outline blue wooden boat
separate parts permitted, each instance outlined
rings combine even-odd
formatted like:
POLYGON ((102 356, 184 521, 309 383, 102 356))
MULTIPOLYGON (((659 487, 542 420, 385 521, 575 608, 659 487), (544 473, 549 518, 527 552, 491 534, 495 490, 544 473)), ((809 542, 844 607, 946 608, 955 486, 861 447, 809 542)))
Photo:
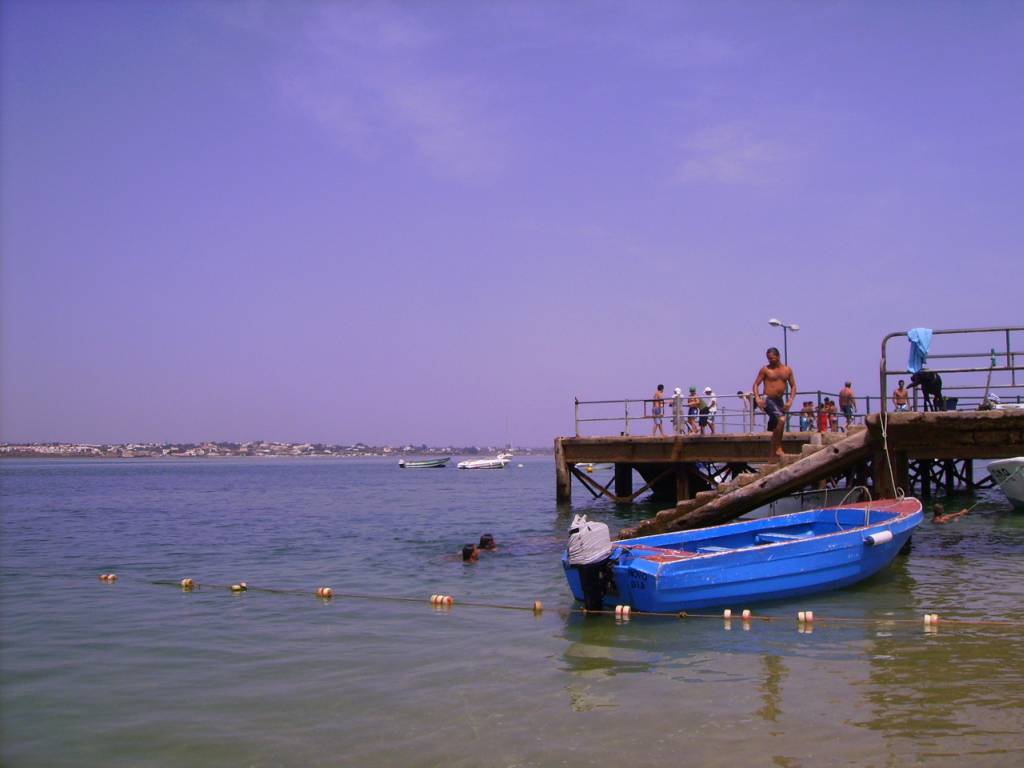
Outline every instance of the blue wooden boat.
POLYGON ((674 612, 717 606, 745 607, 756 602, 790 598, 848 586, 863 580, 889 564, 924 518, 919 500, 906 498, 826 508, 705 528, 609 542, 602 560, 601 546, 573 540, 573 536, 595 535, 592 529, 604 524, 586 522, 571 529, 570 544, 561 560, 573 595, 593 610, 622 604, 643 612, 674 612))

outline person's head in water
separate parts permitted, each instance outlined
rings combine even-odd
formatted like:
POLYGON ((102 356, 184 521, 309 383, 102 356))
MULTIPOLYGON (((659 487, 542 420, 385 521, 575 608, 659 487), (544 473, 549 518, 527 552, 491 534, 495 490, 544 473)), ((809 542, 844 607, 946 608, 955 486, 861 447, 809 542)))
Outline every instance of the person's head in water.
POLYGON ((464 562, 475 562, 479 556, 479 551, 477 547, 471 543, 464 545, 462 549, 462 558, 464 562))
POLYGON ((770 365, 777 365, 780 361, 781 356, 779 350, 775 347, 769 347, 766 352, 766 356, 770 365))
POLYGON ((496 543, 493 535, 489 533, 485 533, 480 538, 478 546, 479 550, 492 550, 496 549, 496 543))
POLYGON ((944 506, 940 503, 935 503, 932 509, 933 515, 937 516, 941 516, 944 512, 944 506))

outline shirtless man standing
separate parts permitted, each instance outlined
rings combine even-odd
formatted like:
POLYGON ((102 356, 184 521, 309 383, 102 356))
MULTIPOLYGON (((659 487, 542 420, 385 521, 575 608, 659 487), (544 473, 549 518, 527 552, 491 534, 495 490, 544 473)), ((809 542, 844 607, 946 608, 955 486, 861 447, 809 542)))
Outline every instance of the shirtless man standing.
POLYGON ((652 436, 660 434, 665 437, 662 426, 664 411, 664 384, 658 384, 652 400, 653 408, 653 417, 654 423, 652 436))
POLYGON ((855 418, 856 400, 851 381, 846 381, 843 388, 839 391, 839 405, 846 419, 845 426, 847 429, 852 424, 855 418))
POLYGON ((794 373, 790 367, 781 363, 779 350, 772 346, 766 353, 768 364, 760 369, 754 382, 752 389, 758 405, 768 414, 767 429, 772 432, 771 449, 772 457, 777 459, 783 455, 782 438, 785 427, 784 415, 790 410, 796 395, 797 385, 794 373), (759 388, 763 382, 763 396, 759 394, 759 388), (788 401, 783 401, 789 386, 788 401))
POLYGON ((908 411, 909 393, 905 386, 905 380, 899 380, 897 389, 893 393, 892 398, 896 412, 903 412, 908 411))

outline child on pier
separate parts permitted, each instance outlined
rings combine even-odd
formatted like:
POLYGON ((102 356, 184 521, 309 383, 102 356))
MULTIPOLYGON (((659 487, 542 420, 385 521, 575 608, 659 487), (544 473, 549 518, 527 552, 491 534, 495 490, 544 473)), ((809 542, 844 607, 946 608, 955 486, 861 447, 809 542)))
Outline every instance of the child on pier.
POLYGON ((804 401, 803 406, 800 412, 799 428, 801 432, 809 432, 814 430, 814 415, 813 401, 804 401))

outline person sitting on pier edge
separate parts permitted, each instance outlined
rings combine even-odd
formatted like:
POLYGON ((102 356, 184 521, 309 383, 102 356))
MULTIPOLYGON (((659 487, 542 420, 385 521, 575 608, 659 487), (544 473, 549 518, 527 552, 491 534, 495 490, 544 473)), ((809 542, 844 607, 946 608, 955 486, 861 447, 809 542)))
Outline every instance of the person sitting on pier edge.
POLYGON ((796 395, 797 385, 794 373, 790 367, 781 363, 779 350, 771 346, 766 352, 768 363, 760 369, 754 382, 752 390, 759 405, 768 416, 767 430, 772 433, 771 448, 771 457, 778 460, 783 455, 782 438, 785 427, 785 415, 791 408, 796 395), (788 390, 789 397, 788 401, 783 400, 788 390), (763 384, 763 394, 759 394, 759 389, 763 384))
POLYGON ((652 409, 654 425, 653 427, 652 436, 660 434, 665 437, 663 430, 664 400, 664 384, 658 384, 652 400, 653 405, 652 409))
POLYGON ((801 432, 809 432, 814 430, 814 414, 813 401, 804 401, 802 409, 800 413, 800 419, 799 423, 801 432))
POLYGON ((704 395, 706 399, 706 414, 702 423, 706 423, 709 429, 711 434, 715 434, 715 417, 717 413, 717 396, 710 386, 704 387, 704 395))
POLYGON ((481 535, 478 546, 478 550, 486 550, 491 551, 496 549, 496 542, 493 535, 489 533, 481 535))
POLYGON ((839 420, 837 402, 827 397, 828 413, 828 418, 829 430, 832 432, 838 432, 839 428, 838 424, 839 420))
POLYGON ((462 549, 462 561, 468 563, 476 562, 479 557, 479 550, 477 546, 471 543, 464 545, 462 549))
POLYGON ((853 422, 855 417, 856 403, 856 398, 853 390, 851 381, 846 381, 839 394, 839 405, 846 420, 844 429, 848 428, 853 422))
POLYGON ((893 392, 892 399, 896 412, 904 412, 908 411, 909 393, 905 386, 905 380, 899 380, 897 389, 893 392))
POLYGON ((698 422, 697 417, 700 410, 700 400, 695 386, 689 386, 689 396, 687 402, 688 409, 687 414, 687 432, 693 434, 697 432, 698 428, 698 422))

